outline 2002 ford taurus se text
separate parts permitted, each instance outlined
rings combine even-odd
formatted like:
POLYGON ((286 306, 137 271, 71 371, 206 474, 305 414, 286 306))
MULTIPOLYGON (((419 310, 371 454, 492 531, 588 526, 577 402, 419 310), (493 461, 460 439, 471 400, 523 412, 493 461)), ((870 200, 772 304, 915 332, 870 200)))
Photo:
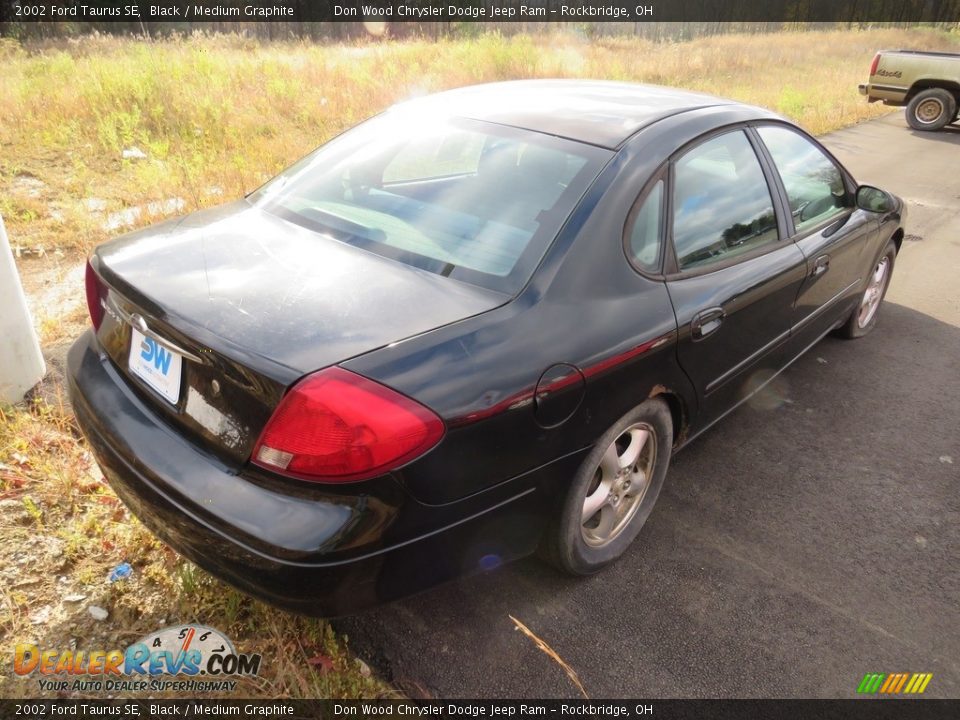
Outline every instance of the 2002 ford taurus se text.
POLYGON ((405 103, 339 136, 242 201, 136 232, 97 248, 87 267, 87 296, 93 326, 69 351, 70 390, 75 411, 110 484, 141 521, 185 556, 238 587, 277 605, 316 616, 349 613, 475 569, 488 568, 540 548, 557 566, 575 574, 593 573, 625 552, 652 510, 674 451, 707 428, 831 330, 856 338, 873 329, 902 237, 903 202, 854 178, 811 137, 772 113, 708 96, 643 85, 535 80, 467 88, 405 103))

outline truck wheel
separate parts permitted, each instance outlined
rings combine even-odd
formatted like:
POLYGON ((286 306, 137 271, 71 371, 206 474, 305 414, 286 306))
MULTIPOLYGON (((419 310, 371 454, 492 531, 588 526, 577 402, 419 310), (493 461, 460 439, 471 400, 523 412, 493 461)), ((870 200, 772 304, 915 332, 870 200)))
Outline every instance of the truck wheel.
POLYGON ((924 131, 931 131, 940 130, 957 117, 957 101, 951 93, 941 88, 931 88, 918 93, 909 103, 906 110, 906 120, 912 129, 924 131))

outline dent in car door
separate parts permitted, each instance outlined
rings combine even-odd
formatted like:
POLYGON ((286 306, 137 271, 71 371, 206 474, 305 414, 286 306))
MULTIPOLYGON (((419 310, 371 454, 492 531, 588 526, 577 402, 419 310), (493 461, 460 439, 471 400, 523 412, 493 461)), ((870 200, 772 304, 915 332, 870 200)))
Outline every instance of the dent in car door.
POLYGON ((676 272, 666 279, 679 327, 678 360, 696 388, 700 409, 694 432, 714 421, 743 399, 768 374, 756 375, 761 368, 779 369, 782 365, 781 350, 789 336, 792 306, 805 273, 805 257, 794 243, 784 240, 786 234, 782 214, 778 212, 768 183, 771 176, 743 130, 734 130, 706 140, 672 162, 671 237, 676 272))
POLYGON ((788 223, 790 234, 806 258, 806 277, 799 291, 793 316, 793 339, 790 344, 799 350, 816 340, 848 313, 870 259, 865 256, 871 235, 877 231, 876 219, 854 207, 854 190, 835 161, 811 139, 792 129, 779 125, 756 126, 756 132, 768 154, 791 213, 788 223))

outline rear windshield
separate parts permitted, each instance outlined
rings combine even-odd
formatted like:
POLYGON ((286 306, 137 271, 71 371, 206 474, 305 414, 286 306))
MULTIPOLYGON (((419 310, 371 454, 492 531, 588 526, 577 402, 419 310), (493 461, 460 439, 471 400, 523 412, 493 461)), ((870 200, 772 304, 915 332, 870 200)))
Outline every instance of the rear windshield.
POLYGON ((395 110, 363 123, 306 157, 252 195, 250 200, 264 209, 317 232, 425 270, 513 295, 524 285, 575 205, 610 155, 609 151, 568 140, 479 121, 430 119, 395 110))

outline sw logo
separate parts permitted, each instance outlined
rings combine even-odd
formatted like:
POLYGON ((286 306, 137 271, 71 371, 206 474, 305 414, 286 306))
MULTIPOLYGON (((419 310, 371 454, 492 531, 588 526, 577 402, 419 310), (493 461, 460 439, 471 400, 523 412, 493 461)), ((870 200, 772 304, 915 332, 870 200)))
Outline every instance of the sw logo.
POLYGON ((930 673, 895 673, 891 674, 875 673, 866 673, 857 689, 857 694, 923 694, 934 675, 930 673))
POLYGON ((145 338, 141 344, 141 358, 148 363, 152 363, 155 369, 160 371, 164 375, 168 374, 172 356, 170 352, 157 343, 151 338, 145 338))

